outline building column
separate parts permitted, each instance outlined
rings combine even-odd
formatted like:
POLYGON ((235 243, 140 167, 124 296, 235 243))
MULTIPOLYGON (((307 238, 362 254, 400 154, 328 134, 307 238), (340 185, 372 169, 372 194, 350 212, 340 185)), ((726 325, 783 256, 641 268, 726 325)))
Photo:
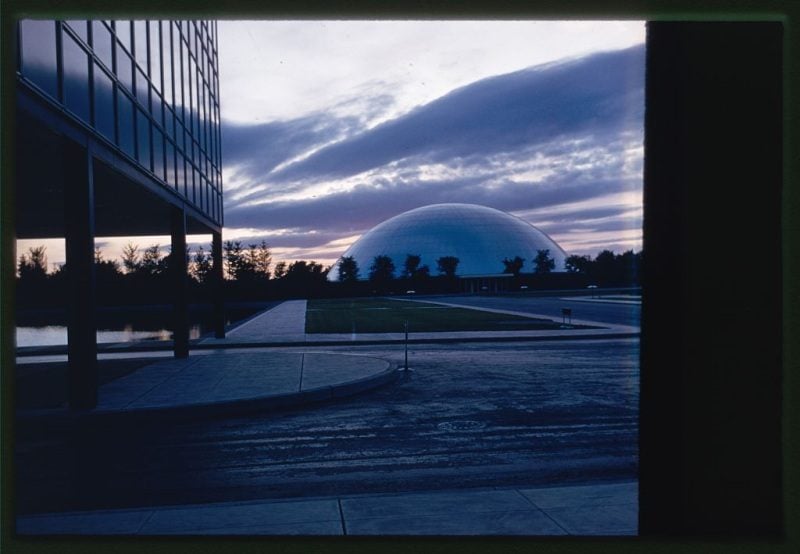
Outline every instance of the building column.
POLYGON ((214 232, 212 235, 212 257, 213 267, 212 272, 214 316, 214 321, 215 337, 220 339, 225 338, 224 290, 222 237, 220 232, 214 232))
POLYGON ((173 350, 175 358, 186 358, 189 354, 188 292, 188 283, 186 247, 186 211, 182 208, 171 208, 171 276, 173 291, 173 350))
POLYGON ((64 182, 65 230, 65 247, 68 288, 67 308, 68 312, 68 387, 69 407, 73 410, 86 410, 97 406, 98 382, 96 325, 96 289, 94 259, 94 243, 95 227, 93 171, 91 151, 84 146, 64 137, 62 144, 62 169, 64 182))

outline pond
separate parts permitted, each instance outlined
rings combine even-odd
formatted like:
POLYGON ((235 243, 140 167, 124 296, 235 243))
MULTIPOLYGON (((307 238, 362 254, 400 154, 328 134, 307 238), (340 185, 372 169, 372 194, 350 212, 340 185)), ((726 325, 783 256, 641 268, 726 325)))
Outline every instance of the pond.
MULTIPOLYGON (((137 306, 133 307, 102 307, 97 310, 97 343, 103 343, 146 341, 167 341, 172 339, 171 324, 172 314, 170 306, 137 306)), ((66 311, 61 310, 18 310, 16 320, 16 347, 67 345, 66 311)), ((189 311, 189 339, 196 339, 213 332, 213 313, 210 306, 192 305, 189 311)), ((271 303, 254 303, 250 304, 225 306, 226 326, 247 318, 271 306, 271 303)))

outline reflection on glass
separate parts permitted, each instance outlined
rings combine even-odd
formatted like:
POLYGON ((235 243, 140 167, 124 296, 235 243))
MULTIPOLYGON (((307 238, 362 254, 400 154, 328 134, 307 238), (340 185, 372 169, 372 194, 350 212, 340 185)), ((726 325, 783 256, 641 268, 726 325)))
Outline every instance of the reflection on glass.
POLYGON ((161 55, 160 24, 156 20, 155 22, 150 22, 150 27, 149 31, 150 35, 150 78, 154 86, 159 92, 162 90, 161 83, 161 55))
POLYGON ((133 107, 131 99, 120 91, 117 92, 118 109, 118 124, 119 140, 118 145, 123 151, 132 157, 135 156, 134 137, 133 107))
POLYGON ((126 20, 120 20, 115 22, 115 30, 117 37, 122 43, 128 51, 131 51, 131 36, 130 21, 126 20))
POLYGON ((54 21, 41 21, 23 20, 20 26, 22 49, 22 72, 24 76, 54 98, 58 96, 56 44, 55 25, 54 21))
POLYGON ((183 90, 182 67, 182 59, 181 50, 182 42, 180 39, 180 32, 177 27, 173 27, 173 31, 172 35, 173 43, 172 55, 174 60, 173 64, 174 68, 173 72, 174 78, 174 104, 176 113, 181 120, 183 119, 183 113, 182 109, 183 103, 183 90))
POLYGON ((173 70, 172 63, 171 39, 170 30, 171 26, 167 21, 163 26, 161 35, 163 72, 164 78, 163 85, 165 100, 168 105, 172 105, 173 101, 172 88, 172 74, 173 70))
POLYGON ((164 112, 164 128, 167 134, 170 138, 174 139, 174 116, 172 112, 169 108, 165 107, 164 112))
POLYGON ((88 55, 68 34, 62 34, 63 67, 63 85, 64 103, 68 109, 87 123, 90 123, 88 55))
POLYGON ((87 22, 79 20, 68 20, 64 22, 68 24, 68 25, 75 33, 81 39, 88 44, 87 22))
POLYGON ((162 114, 163 110, 163 105, 161 97, 154 87, 151 87, 150 91, 151 95, 151 113, 156 123, 163 126, 162 114))
POLYGON ((136 93, 139 100, 144 106, 148 106, 148 95, 149 85, 146 77, 144 73, 137 67, 135 70, 136 78, 136 93))
POLYGON ((188 196, 187 192, 188 190, 186 181, 185 162, 182 154, 178 152, 177 156, 176 173, 176 183, 179 189, 184 196, 188 196))
POLYGON ((112 68, 112 41, 110 31, 101 21, 96 20, 92 22, 92 40, 94 52, 110 71, 112 68))
POLYGON ((150 124, 149 120, 144 112, 137 110, 137 126, 138 148, 138 159, 141 164, 148 169, 151 169, 150 146, 150 124))
POLYGON ((152 132, 153 134, 153 171, 158 178, 164 179, 164 147, 163 134, 157 129, 153 128, 152 132))
POLYGON ((94 76, 94 108, 95 128, 110 141, 114 143, 114 116, 112 79, 100 67, 99 65, 95 65, 94 76))
POLYGON ((191 119, 192 94, 188 50, 183 48, 182 60, 183 80, 183 117, 185 125, 190 129, 192 124, 191 119))
POLYGON ((134 21, 134 42, 135 58, 140 67, 146 71, 148 67, 147 62, 147 47, 148 43, 147 36, 146 21, 134 21))
POLYGON ((201 186, 199 178, 199 174, 196 168, 192 167, 192 173, 194 186, 195 196, 195 203, 198 203, 199 200, 198 197, 202 191, 199 190, 201 186))
POLYGON ((132 63, 128 54, 122 49, 118 42, 116 50, 117 75, 123 85, 128 92, 133 92, 132 63))
POLYGON ((165 179, 169 185, 176 185, 175 170, 175 163, 174 158, 175 152, 174 147, 170 141, 166 141, 166 164, 165 162, 166 175, 165 179))

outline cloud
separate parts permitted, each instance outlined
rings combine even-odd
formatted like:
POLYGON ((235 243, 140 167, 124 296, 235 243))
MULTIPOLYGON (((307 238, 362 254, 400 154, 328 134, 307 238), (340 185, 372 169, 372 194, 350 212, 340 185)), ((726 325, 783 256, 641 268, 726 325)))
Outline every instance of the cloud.
POLYGON ((644 91, 644 45, 546 65, 476 81, 399 117, 369 128, 369 120, 392 102, 391 93, 372 86, 368 97, 296 119, 257 125, 227 124, 223 127, 224 162, 237 179, 236 187, 226 189, 226 229, 259 229, 253 236, 265 239, 276 247, 297 249, 296 254, 330 252, 329 244, 344 237, 356 236, 384 220, 410 209, 439 202, 464 202, 480 204, 515 213, 582 248, 595 247, 588 235, 595 231, 597 239, 624 245, 640 239, 641 216, 631 217, 630 210, 641 206, 644 91), (626 232, 639 226, 639 238, 629 238, 626 232), (359 108, 373 115, 359 117, 359 108))
POLYGON ((522 145, 552 143, 552 138, 583 134, 599 139, 642 125, 644 48, 640 46, 617 52, 597 54, 568 62, 545 65, 482 80, 454 91, 401 117, 320 150, 306 159, 290 165, 270 177, 276 181, 341 178, 415 156, 432 162, 483 154, 514 151, 522 145))

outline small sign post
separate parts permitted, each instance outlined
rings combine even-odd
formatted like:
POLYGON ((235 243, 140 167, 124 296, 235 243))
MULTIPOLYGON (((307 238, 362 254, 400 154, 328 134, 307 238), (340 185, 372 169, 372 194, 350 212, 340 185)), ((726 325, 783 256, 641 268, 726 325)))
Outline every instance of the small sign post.
POLYGON ((407 319, 404 323, 405 341, 405 350, 404 365, 404 369, 407 373, 408 371, 408 329, 409 325, 407 319))

